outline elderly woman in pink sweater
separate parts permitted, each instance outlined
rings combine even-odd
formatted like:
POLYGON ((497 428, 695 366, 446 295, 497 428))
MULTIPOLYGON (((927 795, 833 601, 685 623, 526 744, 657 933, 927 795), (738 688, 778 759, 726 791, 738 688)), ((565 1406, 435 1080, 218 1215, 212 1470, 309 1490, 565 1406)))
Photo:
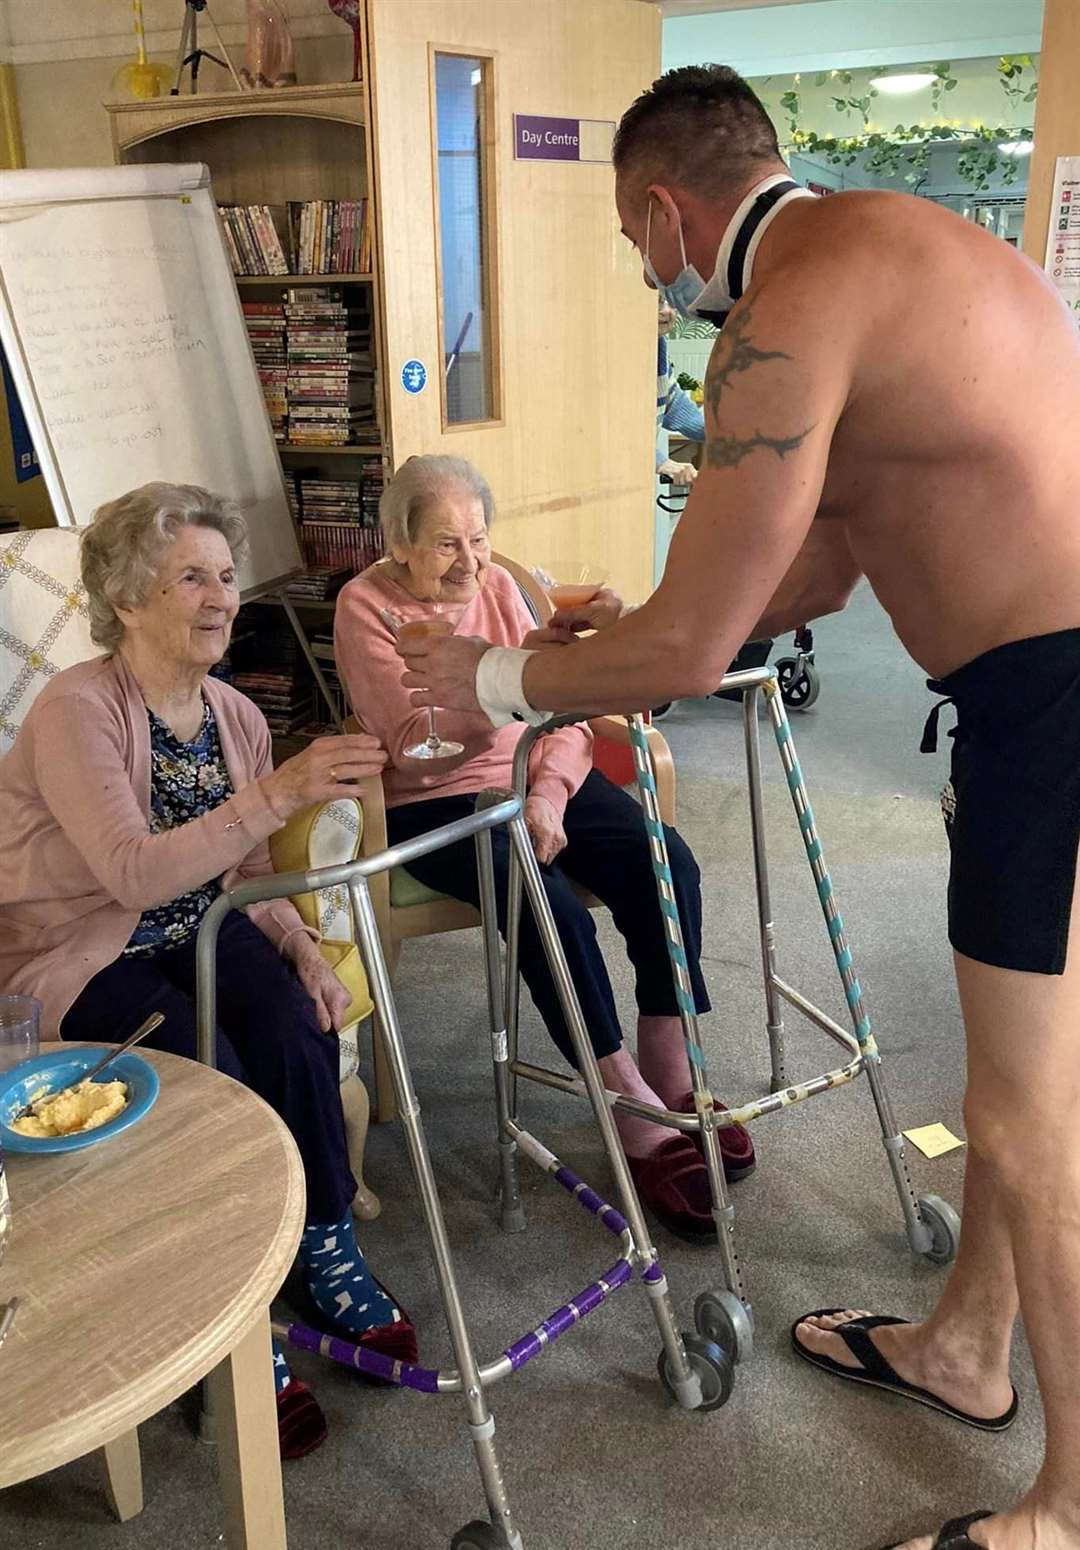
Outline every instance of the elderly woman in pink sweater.
MULTIPOLYGON (((357 719, 390 753, 384 778, 389 839, 397 843, 471 812, 481 789, 510 785, 514 750, 524 727, 495 729, 482 714, 439 711, 439 733, 465 747, 459 756, 419 762, 405 751, 425 738, 427 713, 412 706, 389 618, 401 622, 442 616, 459 632, 504 645, 520 645, 534 625, 513 577, 491 560, 492 495, 484 478, 466 461, 446 455, 409 458, 386 488, 379 506, 387 557, 348 584, 339 595, 335 618, 335 656, 357 719)), ((541 738, 532 752, 524 814, 606 1087, 648 1103, 693 1112, 688 1066, 640 807, 592 767, 592 735, 585 726, 572 726, 541 738), (638 1063, 626 1048, 592 917, 570 885, 579 882, 609 905, 636 973, 638 1063)), ((700 1151, 689 1138, 617 1110, 616 1117, 642 1199, 668 1227, 690 1240, 714 1237, 707 1177, 700 1151)), ((700 969, 701 905, 698 868, 685 842, 669 828, 667 838, 697 1006, 705 1012, 709 1002, 700 969)), ((527 908, 523 913, 520 952, 521 971, 553 1041, 572 1064, 572 1047, 537 931, 527 908)), ((467 902, 478 903, 474 848, 467 841, 410 863, 410 870, 423 884, 467 902)), ((749 1133, 730 1126, 720 1133, 726 1171, 731 1179, 744 1176, 755 1164, 749 1133)), ((504 829, 492 834, 502 929, 509 841, 504 829)))
MULTIPOLYGON (((350 781, 380 770, 385 759, 371 735, 321 739, 274 771, 266 720, 251 701, 208 673, 225 652, 238 608, 236 561, 244 542, 244 520, 230 504, 195 486, 146 484, 99 509, 83 536, 81 559, 93 637, 105 654, 58 673, 37 697, 0 769, 0 986, 42 1001, 45 1037, 119 1042, 153 1011, 165 1013, 164 1025, 146 1041, 173 1054, 196 1055, 195 940, 201 918, 224 884, 271 870, 267 840, 291 815, 316 802, 350 794, 350 781)), ((357 1186, 348 1164, 334 1037, 350 1000, 290 902, 278 901, 231 913, 223 924, 218 952, 218 1067, 260 1094, 280 1115, 296 1139, 306 1174, 308 1216, 300 1250, 309 1294, 328 1327, 397 1358, 416 1360, 414 1329, 366 1269, 348 1209, 357 1186)), ((299 1456, 326 1436, 321 1410, 276 1350, 274 1361, 283 1456, 299 1456)))

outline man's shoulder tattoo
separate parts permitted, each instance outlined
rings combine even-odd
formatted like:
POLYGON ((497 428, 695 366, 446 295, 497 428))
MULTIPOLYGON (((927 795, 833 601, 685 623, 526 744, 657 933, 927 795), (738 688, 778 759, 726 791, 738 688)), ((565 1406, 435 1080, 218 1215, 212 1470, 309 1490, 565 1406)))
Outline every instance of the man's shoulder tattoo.
MULTIPOLYGON (((785 351, 759 349, 752 340, 753 303, 730 317, 721 335, 706 373, 705 396, 713 418, 719 417, 726 391, 735 378, 768 361, 790 361, 794 358, 785 351)), ((747 437, 711 432, 706 435, 705 457, 709 466, 719 468, 737 467, 747 455, 758 449, 771 450, 782 459, 799 448, 812 429, 812 425, 792 435, 768 435, 758 431, 747 437)))

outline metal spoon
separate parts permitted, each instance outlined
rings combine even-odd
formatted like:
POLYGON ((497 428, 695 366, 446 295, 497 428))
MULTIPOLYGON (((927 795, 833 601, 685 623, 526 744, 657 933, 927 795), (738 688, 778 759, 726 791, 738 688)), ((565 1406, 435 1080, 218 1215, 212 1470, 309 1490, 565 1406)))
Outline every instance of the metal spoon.
MULTIPOLYGON (((159 1012, 153 1014, 117 1049, 108 1053, 78 1080, 81 1082, 90 1080, 161 1025, 165 1020, 164 1015, 159 1012)), ((30 1114, 32 1107, 32 1103, 25 1106, 17 1115, 13 1115, 11 1119, 20 1119, 30 1114)))
POLYGON ((157 1029, 165 1020, 164 1015, 159 1012, 153 1014, 117 1049, 109 1053, 80 1078, 80 1082, 90 1080, 149 1034, 157 1029))

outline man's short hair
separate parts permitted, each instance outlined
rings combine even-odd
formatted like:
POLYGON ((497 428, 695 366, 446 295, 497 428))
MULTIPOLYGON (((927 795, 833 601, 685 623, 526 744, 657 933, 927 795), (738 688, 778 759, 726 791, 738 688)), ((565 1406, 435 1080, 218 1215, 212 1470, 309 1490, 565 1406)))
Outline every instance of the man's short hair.
POLYGON ((654 182, 672 182, 706 196, 722 197, 747 181, 747 176, 782 161, 775 129, 759 99, 745 80, 728 66, 714 64, 676 68, 662 75, 622 116, 613 144, 613 160, 616 172, 640 190, 654 182))

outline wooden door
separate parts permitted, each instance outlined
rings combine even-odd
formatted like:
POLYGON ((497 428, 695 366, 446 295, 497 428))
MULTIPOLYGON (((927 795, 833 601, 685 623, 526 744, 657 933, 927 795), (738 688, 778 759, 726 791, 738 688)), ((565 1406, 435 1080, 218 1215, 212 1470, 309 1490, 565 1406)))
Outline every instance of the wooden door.
POLYGON ((656 301, 642 282, 640 258, 619 232, 611 163, 514 159, 514 114, 614 121, 660 71, 660 20, 657 8, 627 0, 369 0, 369 64, 390 441, 396 466, 412 454, 441 451, 470 458, 488 478, 497 501, 496 547, 531 566, 576 557, 605 566, 625 597, 639 601, 651 590, 653 555, 653 479, 656 301), (496 400, 493 421, 447 424, 441 380, 448 351, 442 321, 434 87, 437 53, 476 55, 491 86, 487 129, 494 175, 487 196, 489 251, 494 282, 492 345, 496 400), (410 360, 424 363, 427 384, 417 394, 406 392, 401 373, 410 360))

